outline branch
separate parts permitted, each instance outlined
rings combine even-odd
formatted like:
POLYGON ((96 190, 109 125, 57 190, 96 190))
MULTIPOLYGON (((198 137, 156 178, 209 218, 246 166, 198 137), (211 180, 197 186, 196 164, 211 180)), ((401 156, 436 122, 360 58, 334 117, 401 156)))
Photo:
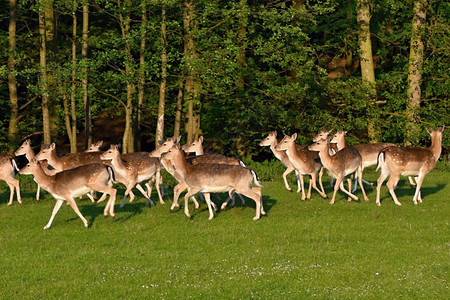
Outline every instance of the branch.
POLYGON ((92 87, 94 90, 102 94, 110 97, 116 100, 121 104, 122 104, 124 108, 126 108, 126 104, 119 98, 111 94, 104 92, 100 90, 95 87, 92 87))

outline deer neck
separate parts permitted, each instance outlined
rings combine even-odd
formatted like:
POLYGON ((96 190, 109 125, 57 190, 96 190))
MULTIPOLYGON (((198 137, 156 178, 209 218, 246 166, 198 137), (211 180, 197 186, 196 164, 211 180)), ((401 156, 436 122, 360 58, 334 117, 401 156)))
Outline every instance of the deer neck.
POLYGON ((195 152, 196 156, 203 155, 204 155, 204 152, 203 147, 201 147, 195 152))
POLYGON ((48 164, 50 165, 57 170, 61 171, 64 170, 64 165, 63 160, 58 157, 55 153, 55 152, 52 151, 49 155, 49 156, 47 160, 48 164))
POLYGON ((346 141, 344 137, 342 137, 339 141, 338 140, 336 144, 338 151, 339 151, 345 148, 346 147, 347 147, 346 141))
POLYGON ((270 147, 271 150, 277 159, 281 160, 283 155, 282 153, 284 152, 285 154, 285 151, 281 150, 277 150, 276 148, 277 144, 278 144, 276 140, 275 140, 271 142, 270 147))
POLYGON ((329 151, 329 146, 328 146, 323 149, 320 150, 318 154, 320 158, 321 161, 325 167, 332 165, 333 161, 333 157, 330 155, 329 151))
POLYGON ((293 142, 291 143, 290 143, 285 152, 288 157, 290 157, 294 158, 298 156, 298 154, 295 143, 293 142))
POLYGON ((432 141, 431 145, 428 149, 433 153, 433 155, 436 162, 439 158, 441 154, 442 148, 442 136, 438 136, 440 135, 436 136, 432 139, 432 141))
POLYGON ((36 168, 33 173, 35 181, 46 190, 50 192, 50 190, 52 190, 54 186, 55 177, 50 175, 47 175, 41 167, 37 168, 36 168))
POLYGON ((25 153, 25 156, 28 161, 30 161, 35 157, 35 153, 31 147, 27 149, 25 153))
POLYGON ((189 166, 182 152, 181 151, 174 157, 173 164, 174 168, 177 173, 184 179, 190 170, 189 166))
POLYGON ((123 160, 120 155, 120 153, 115 154, 111 160, 111 164, 116 171, 123 176, 126 172, 128 168, 127 167, 127 166, 123 160))

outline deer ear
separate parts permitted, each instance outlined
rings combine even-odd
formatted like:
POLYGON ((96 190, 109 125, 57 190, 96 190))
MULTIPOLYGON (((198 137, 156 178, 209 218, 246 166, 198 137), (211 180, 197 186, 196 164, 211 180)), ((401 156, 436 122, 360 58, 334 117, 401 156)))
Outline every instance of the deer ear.
POLYGON ((277 136, 277 131, 273 131, 273 134, 276 138, 277 136))
POLYGON ((442 133, 444 131, 445 127, 445 124, 443 127, 439 127, 438 130, 438 131, 442 133))
POLYGON ((297 136, 297 133, 295 133, 292 135, 292 139, 295 140, 296 140, 297 136))
POLYGON ((103 144, 103 140, 101 140, 97 142, 97 144, 100 148, 103 144))
POLYGON ((426 127, 427 132, 431 135, 432 134, 432 130, 431 130, 427 128, 426 127))
POLYGON ((54 150, 56 146, 55 143, 53 143, 50 145, 50 149, 53 150, 54 150))
POLYGON ((200 136, 198 140, 200 143, 203 143, 203 136, 200 136))
POLYGON ((180 150, 180 144, 178 143, 174 145, 174 148, 178 150, 180 150))

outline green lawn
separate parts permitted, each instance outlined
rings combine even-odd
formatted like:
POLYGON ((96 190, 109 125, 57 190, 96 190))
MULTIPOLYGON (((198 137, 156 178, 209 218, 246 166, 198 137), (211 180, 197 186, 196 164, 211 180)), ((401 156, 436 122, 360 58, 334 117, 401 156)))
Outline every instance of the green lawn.
MULTIPOLYGON (((209 221, 205 203, 195 213, 191 204, 192 219, 186 218, 182 210, 169 214, 171 190, 166 186, 166 204, 146 207, 142 196, 121 209, 116 204, 116 219, 104 218, 102 214, 105 203, 93 204, 87 200, 78 201, 80 209, 91 225, 86 229, 70 207, 64 205, 56 217, 51 228, 45 231, 41 228, 48 222, 55 200, 47 193, 43 193, 41 202, 34 201, 35 185, 30 179, 21 177, 24 203, 7 206, 9 191, 3 183, 0 192, 0 244, 2 249, 0 279, 2 299, 61 298, 65 299, 174 298, 228 299, 234 298, 293 299, 305 298, 334 299, 352 298, 357 299, 447 299, 449 294, 448 277, 450 236, 448 228, 449 216, 450 172, 434 170, 426 177, 422 191, 423 203, 416 206, 411 202, 414 192, 405 178, 401 180, 396 191, 403 206, 395 206, 384 185, 382 189, 382 207, 375 206, 375 187, 366 187, 371 202, 347 203, 345 194, 339 193, 333 206, 313 191, 311 200, 301 201, 300 194, 286 190, 282 181, 263 182, 263 201, 268 216, 253 222, 254 205, 249 198, 246 207, 238 206, 218 213, 213 220, 209 221)), ((365 173, 364 178, 375 181, 378 174, 373 171, 365 173)), ((328 177, 324 176, 328 197, 332 195, 328 177)), ((152 199, 157 199, 155 191, 152 199)))

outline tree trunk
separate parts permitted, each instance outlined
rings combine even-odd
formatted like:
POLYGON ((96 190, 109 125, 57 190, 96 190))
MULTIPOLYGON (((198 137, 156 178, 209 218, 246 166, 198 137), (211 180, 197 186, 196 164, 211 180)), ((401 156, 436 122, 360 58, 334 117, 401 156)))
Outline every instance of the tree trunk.
MULTIPOLYGON (((77 7, 77 0, 73 0, 73 10, 72 14, 73 20, 72 46, 72 70, 71 97, 70 114, 69 118, 69 107, 67 107, 67 111, 66 123, 69 123, 66 125, 70 143, 70 149, 71 153, 77 153, 77 139, 76 116, 76 63, 76 50, 77 28, 77 19, 76 15, 77 7)), ((66 107, 64 107, 65 112, 66 111, 66 107)))
MULTIPOLYGON (((131 55, 131 45, 129 40, 130 26, 130 22, 129 9, 123 10, 128 14, 124 17, 120 9, 119 17, 121 25, 122 35, 125 41, 125 72, 127 80, 127 95, 126 107, 125 128, 123 138, 122 140, 123 144, 122 153, 129 153, 134 152, 134 147, 133 124, 133 98, 135 87, 131 80, 128 80, 134 77, 133 71, 131 65, 132 56, 131 55)), ((129 8, 131 4, 129 0, 124 1, 124 8, 129 8)), ((119 7, 121 10, 121 4, 119 0, 119 7)))
POLYGON ((186 64, 187 72, 185 86, 185 102, 187 102, 187 119, 188 119, 186 128, 187 138, 186 142, 191 143, 195 137, 197 131, 195 124, 194 105, 194 101, 199 99, 199 89, 197 79, 197 72, 194 65, 197 54, 195 47, 194 35, 196 28, 193 18, 195 14, 194 11, 195 8, 193 3, 186 1, 184 4, 184 28, 185 32, 184 41, 184 53, 186 60, 186 64))
POLYGON ((137 113, 136 120, 136 129, 135 133, 136 143, 136 148, 139 152, 141 150, 140 135, 141 128, 142 110, 144 98, 145 88, 145 51, 146 43, 147 11, 146 0, 143 0, 141 4, 142 6, 142 14, 141 33, 140 31, 141 37, 140 51, 139 70, 138 95, 137 113))
POLYGON ((54 37, 54 33, 55 29, 54 21, 53 0, 42 0, 42 5, 44 6, 45 26, 46 41, 52 41, 54 37))
POLYGON ((8 70, 8 81, 10 104, 10 119, 8 132, 9 148, 10 152, 14 151, 16 145, 19 117, 19 111, 17 90, 17 86, 15 70, 16 57, 16 24, 17 4, 17 0, 10 0, 10 11, 9 34, 9 43, 8 64, 7 62, 8 70))
POLYGON ((375 126, 377 117, 376 113, 372 113, 371 109, 375 106, 376 91, 375 88, 375 79, 370 32, 370 8, 371 0, 357 0, 357 11, 358 35, 360 50, 360 62, 361 66, 362 80, 368 91, 368 110, 367 114, 368 132, 369 139, 371 143, 379 141, 378 134, 375 126))
POLYGON ((89 4, 88 0, 84 0, 83 5, 83 13, 82 36, 82 52, 81 52, 83 63, 82 62, 83 67, 82 86, 84 107, 85 109, 85 148, 88 148, 92 142, 91 119, 91 107, 90 100, 88 94, 88 71, 87 62, 88 41, 89 19, 89 4))
POLYGON ((167 35, 166 28, 166 6, 164 3, 162 6, 161 37, 161 78, 159 98, 158 116, 157 123, 155 144, 157 147, 159 141, 164 139, 164 126, 165 104, 166 91, 167 69, 167 59, 166 36, 167 35))
POLYGON ((180 79, 179 84, 179 89, 177 98, 176 111, 175 117, 174 132, 174 136, 176 137, 180 136, 181 122, 182 111, 183 91, 183 81, 184 80, 180 79))
POLYGON ((426 12, 427 0, 416 0, 414 8, 414 15, 412 25, 408 74, 407 102, 406 111, 407 122, 405 138, 405 146, 418 145, 419 141, 419 135, 420 131, 419 124, 420 120, 417 111, 420 106, 421 90, 420 84, 421 82, 421 75, 424 51, 424 45, 422 40, 422 36, 424 33, 424 27, 426 19, 426 12))
POLYGON ((43 144, 50 144, 51 140, 50 120, 49 109, 48 85, 46 65, 46 39, 45 20, 44 7, 41 5, 39 8, 39 23, 40 45, 40 71, 41 75, 40 80, 40 89, 42 97, 42 103, 43 125, 43 144))

